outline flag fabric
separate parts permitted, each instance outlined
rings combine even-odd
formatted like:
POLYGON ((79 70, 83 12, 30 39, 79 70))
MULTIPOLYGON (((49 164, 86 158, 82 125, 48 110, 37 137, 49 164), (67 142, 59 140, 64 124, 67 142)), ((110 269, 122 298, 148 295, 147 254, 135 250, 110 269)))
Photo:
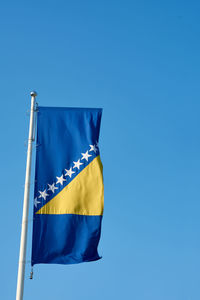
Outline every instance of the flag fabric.
POLYGON ((38 107, 37 118, 37 139, 36 156, 35 179, 34 202, 34 212, 32 246, 32 254, 31 265, 43 263, 71 264, 98 260, 100 257, 97 249, 100 237, 103 211, 103 184, 102 165, 98 146, 102 109, 84 108, 68 108, 38 107))

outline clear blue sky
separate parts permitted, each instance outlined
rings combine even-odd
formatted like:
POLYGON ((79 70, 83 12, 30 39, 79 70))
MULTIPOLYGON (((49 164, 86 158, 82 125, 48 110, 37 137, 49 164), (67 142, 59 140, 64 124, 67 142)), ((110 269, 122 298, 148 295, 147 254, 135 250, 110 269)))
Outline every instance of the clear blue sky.
MULTIPOLYGON (((199 1, 112 1, 36 1, 3 1, 0 5, 0 48, 1 116, 0 120, 1 132, 1 173, 0 177, 1 187, 1 244, 0 248, 1 266, 0 271, 1 299, 6 300, 15 299, 25 172, 26 150, 24 143, 27 138, 29 117, 26 113, 30 106, 30 91, 34 89, 38 92, 38 103, 43 106, 104 107, 100 143, 102 159, 104 166, 105 194, 105 209, 102 234, 99 251, 104 258, 97 262, 70 266, 50 265, 37 265, 34 270, 34 280, 29 280, 30 264, 27 265, 24 300, 46 299, 73 300, 131 299, 142 300, 200 300, 200 117, 200 5, 199 1)), ((30 261, 31 240, 31 226, 30 226, 27 255, 27 260, 30 261)), ((32 217, 32 201, 30 207, 30 224, 32 217)), ((33 183, 31 189, 31 202, 33 199, 33 183)))

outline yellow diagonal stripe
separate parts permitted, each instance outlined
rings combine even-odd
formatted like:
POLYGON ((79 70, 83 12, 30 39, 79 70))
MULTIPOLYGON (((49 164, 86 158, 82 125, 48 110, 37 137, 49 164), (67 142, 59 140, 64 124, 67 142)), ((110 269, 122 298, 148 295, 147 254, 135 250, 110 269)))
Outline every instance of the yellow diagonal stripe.
POLYGON ((103 188, 102 163, 98 155, 94 160, 77 175, 64 189, 46 204, 36 213, 39 214, 68 214, 91 215, 103 215, 103 201, 104 203, 103 188))

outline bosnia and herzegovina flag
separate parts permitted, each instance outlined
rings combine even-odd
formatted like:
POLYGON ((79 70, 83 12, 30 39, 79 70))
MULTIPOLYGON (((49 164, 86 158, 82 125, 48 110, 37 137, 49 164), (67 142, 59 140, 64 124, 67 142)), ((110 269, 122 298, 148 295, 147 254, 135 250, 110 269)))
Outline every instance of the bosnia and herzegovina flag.
POLYGON ((102 216, 103 212, 103 189, 102 164, 100 159, 98 143, 102 110, 89 108, 62 108, 38 107, 37 130, 37 140, 34 206, 33 236, 32 247, 32 265, 42 263, 72 264, 83 262, 94 261, 100 259, 97 249, 100 237, 102 216))

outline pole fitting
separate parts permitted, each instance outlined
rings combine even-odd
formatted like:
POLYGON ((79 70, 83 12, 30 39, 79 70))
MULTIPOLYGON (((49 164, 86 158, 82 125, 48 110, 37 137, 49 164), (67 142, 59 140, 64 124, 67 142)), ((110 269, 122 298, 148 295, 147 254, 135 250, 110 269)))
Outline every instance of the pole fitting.
POLYGON ((37 92, 35 91, 33 91, 29 94, 33 97, 36 97, 37 96, 37 92))

